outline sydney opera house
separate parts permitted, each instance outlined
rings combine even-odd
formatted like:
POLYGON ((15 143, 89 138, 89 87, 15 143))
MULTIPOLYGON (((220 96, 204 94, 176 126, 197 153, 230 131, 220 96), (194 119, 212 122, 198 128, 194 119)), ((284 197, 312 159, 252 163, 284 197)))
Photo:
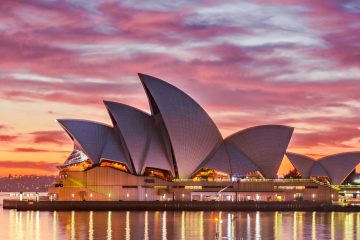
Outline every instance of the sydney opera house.
MULTIPOLYGON (((65 162, 60 167, 60 182, 48 190, 54 200, 83 200, 90 201, 109 200, 114 201, 139 200, 143 201, 186 200, 209 201, 213 200, 228 201, 315 201, 326 202, 337 201, 350 177, 360 162, 360 152, 351 152, 327 156, 317 160, 298 154, 287 152, 287 148, 293 133, 293 127, 278 125, 265 125, 248 128, 223 138, 218 128, 203 108, 184 92, 164 81, 148 75, 138 74, 149 102, 151 114, 124 104, 106 101, 104 103, 112 123, 111 125, 85 120, 63 119, 56 120, 74 142, 74 150, 65 162), (293 176, 286 178, 278 178, 277 173, 281 163, 286 156, 295 168, 293 176)), ((355 198, 360 196, 354 186, 348 185, 347 193, 355 198)))

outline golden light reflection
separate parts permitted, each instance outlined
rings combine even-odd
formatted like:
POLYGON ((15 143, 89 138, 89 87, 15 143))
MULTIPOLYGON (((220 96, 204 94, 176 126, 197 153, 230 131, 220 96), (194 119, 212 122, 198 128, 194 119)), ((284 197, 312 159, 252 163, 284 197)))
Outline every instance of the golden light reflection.
POLYGON ((130 240, 131 239, 130 236, 131 238, 130 231, 131 231, 130 226, 130 211, 127 211, 126 214, 126 221, 125 234, 125 238, 126 240, 130 240))
POLYGON ((53 240, 57 239, 57 228, 58 220, 58 216, 56 211, 55 210, 52 214, 52 238, 53 240))
POLYGON ((36 211, 35 218, 35 239, 38 240, 40 239, 40 212, 38 211, 36 211))
POLYGON ((144 215, 144 240, 149 240, 148 231, 148 211, 146 211, 144 215))
POLYGON ((293 215, 293 240, 296 240, 297 238, 297 212, 294 212, 293 215))
POLYGON ((330 228, 331 230, 331 240, 334 240, 335 238, 335 222, 334 224, 335 213, 333 212, 331 212, 331 224, 330 222, 331 226, 330 228))
POLYGON ((303 235, 303 218, 304 212, 302 212, 298 214, 298 219, 297 221, 299 226, 298 230, 299 234, 299 238, 301 239, 303 235))
POLYGON ((70 232, 71 234, 71 239, 74 240, 75 240, 75 211, 72 211, 71 214, 71 228, 70 226, 71 230, 70 232))
POLYGON ((251 218, 249 213, 247 213, 246 225, 247 239, 251 239, 251 218))
POLYGON ((261 239, 261 232, 260 213, 261 212, 257 211, 255 217, 255 239, 261 239))
POLYGON ((313 212, 312 215, 312 240, 316 240, 316 212, 313 212))
POLYGON ((112 212, 110 211, 108 211, 107 218, 107 239, 110 240, 112 239, 112 212))
POLYGON ((181 240, 185 240, 185 213, 183 210, 181 213, 181 240))
POLYGON ((204 224, 204 212, 202 212, 204 211, 200 212, 200 224, 199 228, 200 234, 200 240, 203 240, 204 238, 204 228, 203 230, 204 224))
POLYGON ((22 220, 23 212, 18 212, 18 225, 19 227, 17 232, 19 237, 19 239, 23 239, 24 237, 23 224, 22 220))
POLYGON ((220 210, 218 218, 219 219, 218 223, 219 225, 218 230, 220 240, 222 237, 222 224, 223 222, 222 217, 222 213, 220 210))
POLYGON ((353 213, 347 213, 345 217, 344 226, 344 239, 347 240, 354 239, 353 219, 354 215, 353 213))
POLYGON ((120 239, 196 239, 201 240, 214 238, 214 227, 220 239, 292 239, 296 240, 307 239, 360 239, 360 213, 341 213, 333 212, 329 213, 307 212, 251 212, 243 214, 242 219, 240 214, 218 212, 214 213, 202 212, 184 212, 179 213, 167 212, 155 212, 156 217, 152 219, 152 212, 115 212, 110 211, 101 213, 91 212, 54 212, 47 214, 37 211, 22 212, 18 211, 7 211, 8 232, 0 230, 0 239, 82 239, 117 239, 118 226, 113 225, 112 219, 118 219, 125 218, 120 223, 122 227, 120 239), (102 217, 103 221, 98 222, 96 228, 94 220, 97 216, 102 217), (66 228, 61 227, 62 223, 66 228), (157 230, 152 231, 152 227, 157 230), (154 232, 158 235, 153 236, 154 232))
POLYGON ((93 222, 93 211, 90 211, 89 216, 89 230, 88 232, 89 236, 89 240, 93 240, 94 235, 93 222))
POLYGON ((162 215, 162 239, 165 240, 167 239, 167 232, 166 213, 168 212, 164 211, 162 215))
POLYGON ((276 211, 275 214, 275 230, 274 228, 275 239, 282 239, 282 213, 276 211))
POLYGON ((356 223, 357 227, 355 228, 357 229, 356 234, 357 239, 360 239, 360 230, 359 232, 360 228, 360 213, 359 212, 355 215, 357 215, 356 220, 357 218, 356 223))
POLYGON ((34 213, 36 212, 32 211, 31 210, 30 217, 30 223, 32 227, 29 229, 31 229, 30 234, 32 237, 34 233, 34 226, 33 228, 34 224, 34 213))

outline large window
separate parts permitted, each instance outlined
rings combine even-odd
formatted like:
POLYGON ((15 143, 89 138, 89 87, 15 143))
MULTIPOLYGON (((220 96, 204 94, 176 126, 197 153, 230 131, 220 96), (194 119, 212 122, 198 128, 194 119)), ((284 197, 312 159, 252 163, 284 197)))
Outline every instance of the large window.
POLYGON ((144 172, 144 176, 150 176, 155 177, 166 180, 166 181, 170 181, 172 180, 172 176, 170 172, 166 170, 162 169, 146 167, 144 172))

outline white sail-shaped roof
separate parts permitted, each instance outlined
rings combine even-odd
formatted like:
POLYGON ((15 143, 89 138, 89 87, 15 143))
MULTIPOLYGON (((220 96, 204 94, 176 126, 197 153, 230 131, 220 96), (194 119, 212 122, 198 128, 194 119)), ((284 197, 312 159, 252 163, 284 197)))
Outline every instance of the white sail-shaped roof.
POLYGON ((122 164, 126 165, 131 173, 135 173, 134 172, 132 165, 129 159, 125 154, 118 137, 116 135, 115 131, 111 131, 108 135, 106 143, 102 152, 100 162, 103 160, 108 160, 121 163, 122 164))
POLYGON ((231 174, 242 175, 246 176, 245 175, 250 172, 259 171, 260 171, 259 167, 258 167, 242 152, 237 148, 230 143, 228 142, 227 141, 226 146, 230 161, 231 174))
POLYGON ((323 166, 323 165, 318 162, 319 161, 314 161, 314 163, 310 171, 310 172, 309 176, 311 177, 315 176, 320 177, 327 176, 325 177, 330 177, 329 173, 326 170, 323 166))
POLYGON ((328 172, 330 179, 331 177, 332 184, 336 184, 337 185, 342 184, 342 183, 356 167, 360 162, 360 152, 346 152, 348 153, 343 153, 327 156, 320 159, 318 161, 326 170, 328 172))
POLYGON ((175 173, 172 165, 169 158, 167 156, 166 150, 159 130, 153 118, 150 125, 151 135, 151 140, 150 140, 147 153, 146 158, 141 170, 141 174, 144 174, 145 168, 149 167, 154 168, 163 169, 168 171, 173 174, 171 175, 175 177, 175 173))
POLYGON ((139 76, 147 93, 153 115, 161 114, 160 121, 163 124, 168 138, 171 143, 171 151, 175 161, 176 170, 179 177, 184 178, 189 178, 196 167, 200 165, 216 147, 220 145, 222 141, 222 137, 216 125, 202 107, 186 94, 182 91, 166 82, 156 78, 147 75, 139 74, 139 76))
POLYGON ((262 175, 268 178, 276 178, 278 170, 288 145, 293 132, 293 128, 280 125, 264 125, 253 127, 240 131, 224 139, 240 150, 247 156, 260 168, 262 175))
POLYGON ((133 107, 124 104, 108 101, 104 101, 105 104, 113 121, 114 127, 118 129, 125 146, 130 155, 137 174, 142 174, 145 167, 154 167, 167 170, 174 174, 172 167, 164 149, 164 145, 160 136, 159 130, 156 125, 154 119, 147 113, 133 107))
POLYGON ((225 145, 226 144, 221 144, 216 150, 213 155, 210 156, 197 167, 193 173, 194 174, 202 168, 214 169, 215 170, 230 174, 231 172, 230 164, 229 159, 225 145))
POLYGON ((260 170, 248 157, 237 148, 228 142, 223 142, 217 149, 213 155, 207 159, 197 168, 195 172, 202 168, 208 168, 227 173, 231 175, 246 175, 247 173, 260 170))
POLYGON ((286 155, 290 161, 294 166, 300 173, 303 179, 304 178, 309 178, 310 176, 311 168, 312 168, 315 161, 314 159, 307 156, 295 153, 293 153, 287 152, 286 155))
POLYGON ((91 121, 84 120, 64 119, 58 119, 57 121, 74 141, 77 146, 81 148, 81 149, 90 159, 94 163, 99 163, 103 149, 106 143, 109 134, 113 131, 112 127, 104 124, 91 121))

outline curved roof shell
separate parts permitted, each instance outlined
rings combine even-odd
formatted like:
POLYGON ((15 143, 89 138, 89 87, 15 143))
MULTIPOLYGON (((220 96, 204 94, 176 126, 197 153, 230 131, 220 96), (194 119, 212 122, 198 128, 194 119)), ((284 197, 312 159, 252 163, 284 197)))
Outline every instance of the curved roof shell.
POLYGON ((258 171, 260 171, 259 167, 253 162, 240 150, 231 144, 232 143, 227 142, 226 145, 227 150, 229 157, 230 162, 231 174, 245 175, 249 172, 258 171))
POLYGON ((320 159, 318 161, 326 170, 329 174, 329 176, 331 179, 332 183, 337 185, 342 184, 342 183, 347 177, 356 167, 360 162, 360 152, 346 152, 348 153, 343 153, 327 156, 320 159))
POLYGON ((277 125, 262 125, 260 126, 252 127, 238 132, 224 139, 240 150, 253 161, 252 162, 258 166, 263 176, 267 178, 276 178, 278 170, 290 140, 293 132, 293 128, 287 126, 277 125))
POLYGON ((90 159, 94 164, 99 163, 102 153, 104 147, 107 141, 109 134, 113 131, 112 127, 104 124, 91 121, 84 120, 66 119, 58 119, 57 121, 64 129, 68 134, 81 149, 90 159))
POLYGON ((212 169, 226 173, 231 173, 231 169, 230 165, 229 158, 225 144, 221 144, 211 156, 210 156, 197 167, 193 173, 194 174, 202 168, 207 168, 212 169))
POLYGON ((154 167, 167 170, 174 174, 174 172, 166 155, 159 131, 152 116, 138 109, 124 104, 107 101, 103 101, 108 110, 115 128, 117 128, 119 133, 121 134, 121 138, 124 146, 130 155, 130 157, 137 174, 142 174, 146 166, 147 167, 154 167))
POLYGON ((176 175, 175 174, 172 163, 171 163, 169 158, 167 157, 167 153, 161 136, 160 131, 156 125, 154 119, 150 119, 153 120, 150 122, 149 129, 151 137, 147 147, 147 152, 145 161, 141 169, 141 174, 144 174, 145 168, 148 167, 163 169, 169 171, 174 176, 176 175))
POLYGON ((290 161, 298 171, 299 171, 303 178, 308 178, 310 177, 311 169, 312 168, 315 161, 314 159, 300 154, 287 152, 286 155, 290 161))
POLYGON ((331 177, 324 167, 322 167, 324 166, 317 161, 314 161, 314 163, 312 167, 310 172, 309 177, 314 176, 320 176, 320 177, 324 176, 331 177))
POLYGON ((107 139, 101 155, 100 162, 103 160, 110 160, 116 162, 122 163, 122 164, 126 165, 131 173, 135 173, 133 169, 132 164, 126 156, 120 142, 118 136, 117 138, 116 134, 114 130, 110 132, 109 133, 107 139))
POLYGON ((231 174, 232 175, 245 175, 249 172, 258 171, 259 169, 248 157, 237 148, 228 142, 223 142, 216 150, 214 154, 203 162, 196 170, 194 173, 198 171, 199 169, 203 168, 207 168, 231 174))
POLYGON ((153 115, 161 114, 160 121, 163 125, 171 143, 171 151, 175 161, 176 171, 178 176, 182 178, 189 178, 196 167, 200 165, 203 160, 207 158, 214 148, 218 147, 222 141, 222 137, 218 129, 215 124, 203 108, 190 97, 182 91, 166 82, 148 75, 138 74, 142 82, 148 97, 153 115))

